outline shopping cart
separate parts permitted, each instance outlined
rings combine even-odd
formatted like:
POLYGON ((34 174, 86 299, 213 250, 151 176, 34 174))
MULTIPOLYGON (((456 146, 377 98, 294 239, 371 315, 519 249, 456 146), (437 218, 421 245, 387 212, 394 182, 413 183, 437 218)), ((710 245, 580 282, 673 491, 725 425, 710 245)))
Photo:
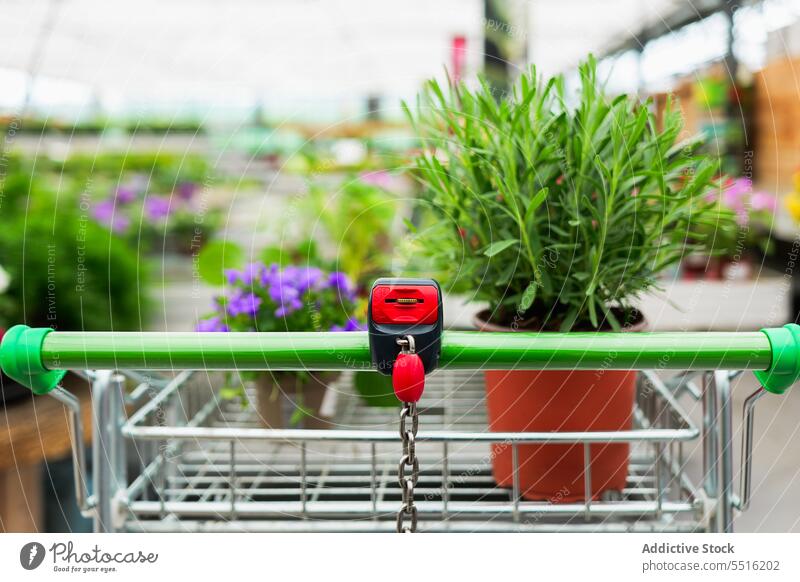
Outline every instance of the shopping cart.
MULTIPOLYGON (((414 498, 421 531, 732 531, 735 512, 746 509, 749 503, 754 404, 768 392, 782 393, 800 376, 800 327, 793 325, 745 333, 494 333, 443 331, 438 371, 428 376, 416 441, 420 470, 414 498), (610 366, 614 368, 640 370, 633 428, 625 431, 492 433, 486 430, 481 369, 596 369, 610 366), (508 489, 495 487, 490 471, 492 442, 512 447, 515 475, 519 446, 534 443, 572 443, 584 447, 586 501, 554 503, 524 500, 517 481, 508 489), (590 444, 630 442, 631 458, 627 487, 616 494, 593 500, 591 494, 590 444), (731 383, 740 371, 753 369, 762 386, 745 400, 740 490, 735 493, 731 383), (687 450, 701 450, 702 464, 697 478, 689 474, 687 450), (697 422, 690 412, 696 402, 703 415, 697 422)), ((16 326, 7 332, 0 349, 0 362, 7 375, 65 404, 71 412, 75 481, 78 505, 100 531, 393 531, 403 495, 396 478, 400 446, 396 411, 364 407, 352 391, 352 371, 373 368, 368 333, 157 333, 65 332, 16 326), (342 370, 333 430, 261 429, 252 408, 219 397, 217 371, 270 370, 342 370), (79 401, 60 385, 65 370, 79 370, 91 381, 94 431, 90 488, 87 482, 79 401)))

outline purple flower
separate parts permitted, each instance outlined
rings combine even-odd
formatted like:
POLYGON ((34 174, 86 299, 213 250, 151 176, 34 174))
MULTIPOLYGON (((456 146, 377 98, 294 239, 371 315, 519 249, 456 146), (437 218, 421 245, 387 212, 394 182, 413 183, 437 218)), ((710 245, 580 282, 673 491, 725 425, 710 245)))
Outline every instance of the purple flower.
POLYGON ((145 200, 144 209, 146 215, 148 219, 155 221, 163 219, 170 215, 172 210, 169 197, 151 195, 145 200))
POLYGON ((188 201, 192 200, 197 190, 197 185, 192 182, 180 182, 177 187, 177 194, 180 199, 184 201, 188 201))
POLYGON ((348 321, 345 327, 347 331, 365 331, 367 327, 362 324, 355 318, 351 317, 348 321))
POLYGON ((365 328, 354 317, 349 318, 344 326, 336 325, 331 326, 330 331, 337 332, 344 332, 363 331, 365 328))
POLYGON ((92 210, 92 216, 97 222, 109 228, 112 232, 121 233, 126 232, 130 225, 130 219, 126 216, 117 211, 114 200, 105 200, 95 204, 92 210))
POLYGON ((287 305, 283 305, 276 309, 274 313, 276 317, 284 317, 293 313, 302 307, 302 303, 298 301, 294 301, 287 305))
POLYGON ((235 269, 227 269, 223 271, 228 284, 234 285, 240 282, 246 286, 251 286, 255 283, 260 283, 264 286, 263 271, 267 268, 261 263, 251 263, 240 271, 235 269))
POLYGON ((275 317, 283 317, 292 313, 302 307, 302 303, 299 298, 300 294, 296 288, 291 286, 277 283, 270 286, 269 291, 270 297, 278 307, 275 312, 275 317))
POLYGON ((136 200, 137 194, 133 188, 122 186, 116 190, 115 195, 116 200, 121 204, 127 204, 132 202, 136 200))
POLYGON ((226 308, 229 315, 233 317, 243 314, 253 317, 256 315, 261 304, 261 298, 251 293, 246 293, 237 288, 227 299, 226 308))
POLYGON ((328 280, 327 282, 329 286, 339 291, 339 295, 352 302, 355 298, 355 288, 347 275, 341 272, 333 272, 328 276, 328 280))
POLYGON ((115 205, 113 200, 104 200, 93 205, 92 214, 95 219, 102 222, 108 222, 115 211, 115 205))
MULTIPOLYGON (((312 309, 316 305, 317 313, 328 314, 321 309, 321 302, 335 300, 330 297, 330 290, 338 292, 341 300, 347 299, 352 302, 355 298, 355 287, 344 273, 326 273, 316 267, 304 266, 288 266, 282 270, 276 263, 268 267, 260 262, 254 262, 241 269, 227 269, 223 272, 230 287, 226 296, 215 297, 216 313, 221 313, 223 317, 209 318, 199 324, 198 329, 215 330, 222 325, 226 315, 235 318, 230 325, 235 329, 252 327, 254 319, 267 317, 284 318, 302 309, 307 302, 312 309), (251 292, 254 286, 259 286, 258 295, 251 292), (316 295, 318 291, 329 290, 323 295, 316 295), (250 321, 246 318, 239 318, 243 315, 249 316, 250 321)), ((315 328, 320 323, 334 331, 351 332, 365 329, 356 318, 350 317, 341 325, 331 325, 329 318, 313 324, 315 328)), ((310 324, 300 317, 292 326, 301 328, 310 324)))
POLYGON ((280 284, 279 278, 281 273, 277 264, 273 263, 269 267, 265 267, 262 271, 260 275, 260 281, 263 287, 269 287, 275 284, 280 284))
POLYGON ((219 316, 215 316, 199 321, 196 327, 196 331, 201 332, 227 332, 231 329, 223 322, 219 316))
POLYGON ((322 271, 314 267, 299 267, 289 266, 284 269, 280 275, 281 284, 289 284, 296 288, 301 295, 309 289, 315 286, 322 276, 322 271))
POLYGON ((288 285, 277 284, 270 287, 269 292, 270 298, 276 303, 280 304, 296 300, 299 298, 299 293, 297 289, 288 285))
POLYGON ((254 282, 261 280, 261 274, 265 267, 262 263, 251 263, 243 269, 239 275, 241 282, 245 285, 250 286, 254 284, 254 282))
POLYGON ((238 270, 234 269, 225 269, 223 272, 226 280, 229 285, 234 285, 239 281, 241 274, 238 270))

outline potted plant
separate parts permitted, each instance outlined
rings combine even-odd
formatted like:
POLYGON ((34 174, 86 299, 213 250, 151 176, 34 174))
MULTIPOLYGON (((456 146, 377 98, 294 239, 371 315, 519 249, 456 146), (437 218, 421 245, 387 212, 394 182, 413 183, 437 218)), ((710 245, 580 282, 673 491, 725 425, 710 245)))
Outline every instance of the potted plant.
MULTIPOLYGON (((414 111, 405 107, 425 147, 416 160, 416 173, 424 188, 423 201, 438 221, 429 242, 422 246, 436 263, 448 290, 465 290, 490 306, 476 316, 476 325, 483 331, 640 331, 646 323, 633 305, 634 298, 658 284, 658 274, 679 262, 686 253, 707 248, 714 230, 733 227, 732 215, 706 196, 719 187, 717 161, 697 153, 698 140, 677 143, 682 126, 680 115, 668 105, 658 130, 650 104, 625 96, 607 97, 597 79, 594 59, 580 65, 578 91, 568 95, 563 77, 541 82, 534 70, 522 75, 507 98, 499 99, 485 82, 473 90, 462 84, 445 89, 433 80, 426 85, 414 111)), ((613 358, 605 369, 594 371, 486 371, 487 407, 491 431, 557 431, 624 430, 631 427, 635 390, 634 372, 614 370, 613 358)), ((523 495, 528 499, 575 500, 584 498, 583 450, 581 445, 528 445, 519 447, 519 477, 523 495)), ((592 497, 625 487, 629 452, 627 444, 596 444, 591 447, 592 497)), ((493 448, 493 475, 500 486, 512 485, 511 447, 500 444, 493 448)))
MULTIPOLYGON (((226 269, 227 291, 216 298, 214 311, 198 323, 197 331, 255 331, 264 332, 287 331, 357 331, 361 326, 352 316, 355 305, 355 289, 349 278, 341 272, 325 272, 318 268, 306 266, 288 266, 281 268, 276 264, 253 263, 242 269, 226 269)), ((336 377, 334 373, 301 372, 267 372, 256 375, 257 403, 259 416, 266 427, 281 428, 287 424, 302 425, 307 428, 325 428, 328 422, 320 415, 320 407, 327 388, 336 377), (291 409, 288 419, 284 416, 287 408, 291 409)))

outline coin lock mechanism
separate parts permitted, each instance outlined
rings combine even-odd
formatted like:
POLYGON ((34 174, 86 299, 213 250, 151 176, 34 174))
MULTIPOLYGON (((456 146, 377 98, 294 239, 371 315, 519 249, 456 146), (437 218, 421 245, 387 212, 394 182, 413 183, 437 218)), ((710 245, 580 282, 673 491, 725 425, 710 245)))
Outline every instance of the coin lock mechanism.
POLYGON ((397 342, 411 336, 414 344, 414 351, 420 358, 426 374, 432 372, 438 365, 441 347, 441 337, 443 322, 441 289, 436 281, 432 279, 381 278, 375 281, 371 290, 368 314, 368 325, 370 348, 373 366, 383 375, 392 375, 395 363, 404 346, 397 342))

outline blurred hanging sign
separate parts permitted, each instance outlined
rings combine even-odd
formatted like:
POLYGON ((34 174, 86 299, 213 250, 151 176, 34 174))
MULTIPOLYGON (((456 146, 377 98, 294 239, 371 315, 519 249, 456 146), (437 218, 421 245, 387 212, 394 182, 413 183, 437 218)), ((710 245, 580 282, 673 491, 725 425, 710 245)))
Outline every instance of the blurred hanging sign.
POLYGON ((466 38, 463 36, 456 36, 452 38, 451 51, 451 73, 454 84, 458 84, 463 77, 465 67, 466 53, 466 38))

